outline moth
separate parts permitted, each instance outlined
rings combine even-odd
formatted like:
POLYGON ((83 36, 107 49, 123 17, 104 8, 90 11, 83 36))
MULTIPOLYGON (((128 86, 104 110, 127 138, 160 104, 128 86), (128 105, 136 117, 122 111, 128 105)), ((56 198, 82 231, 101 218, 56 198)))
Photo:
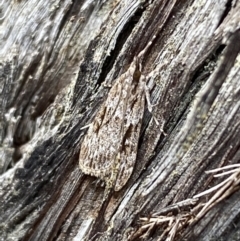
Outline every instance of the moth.
MULTIPOLYGON (((79 166, 83 173, 100 178, 101 180, 105 181, 108 188, 114 188, 115 191, 122 189, 129 179, 132 173, 136 161, 138 144, 140 132, 145 105, 146 89, 146 81, 144 75, 141 74, 141 66, 140 61, 142 56, 151 44, 152 40, 133 60, 126 72, 116 79, 108 94, 107 98, 97 113, 86 134, 81 145, 79 160, 79 166)), ((149 107, 151 107, 148 97, 147 99, 149 107)))

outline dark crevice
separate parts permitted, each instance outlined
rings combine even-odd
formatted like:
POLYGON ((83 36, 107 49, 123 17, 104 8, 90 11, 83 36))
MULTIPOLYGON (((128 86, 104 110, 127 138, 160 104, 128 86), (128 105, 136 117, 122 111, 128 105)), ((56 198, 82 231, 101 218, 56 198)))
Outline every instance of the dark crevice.
MULTIPOLYGON (((164 131, 169 135, 179 124, 181 122, 185 120, 187 115, 189 111, 190 106, 195 97, 197 93, 202 87, 216 67, 216 64, 225 47, 225 45, 220 45, 212 55, 204 61, 198 69, 193 75, 190 81, 189 82, 189 87, 186 88, 186 91, 181 98, 182 101, 177 105, 175 105, 172 116, 166 122, 166 126, 164 126, 164 131)), ((156 146, 155 150, 161 150, 166 143, 167 139, 162 134, 156 146)), ((146 136, 144 134, 147 128, 147 125, 146 127, 143 131, 142 129, 139 142, 141 144, 144 136, 146 136)), ((151 161, 149 161, 146 166, 147 168, 150 164, 151 166, 151 161)), ((154 156, 152 157, 153 159, 156 154, 157 156, 157 151, 154 156)))
MULTIPOLYGON (((73 107, 80 98, 82 102, 80 106, 86 105, 90 102, 89 98, 98 91, 99 86, 104 82, 106 77, 112 68, 116 60, 119 56, 120 51, 121 51, 124 44, 131 34, 135 26, 138 22, 146 8, 139 6, 135 13, 131 17, 125 25, 114 41, 117 43, 107 56, 102 58, 102 63, 100 66, 98 62, 94 62, 94 56, 96 49, 100 44, 101 41, 105 41, 102 39, 105 30, 104 23, 103 23, 100 34, 94 38, 96 39, 91 41, 85 53, 84 60, 80 66, 78 80, 75 86, 75 90, 76 94, 74 94, 74 98, 72 103, 73 107), (84 78, 85 83, 81 83, 84 78), (89 82, 92 82, 89 84, 85 84, 89 82)), ((108 52, 109 48, 107 44, 103 43, 106 52, 108 52)), ((104 39, 106 41, 111 42, 111 39, 104 39)), ((113 32, 112 36, 117 36, 113 32)), ((115 73, 116 77, 119 73, 115 73)))
MULTIPOLYGON (((172 111, 176 114, 173 114, 171 118, 165 123, 167 123, 165 127, 164 126, 164 131, 168 134, 178 126, 180 122, 184 121, 185 120, 190 108, 191 104, 199 90, 200 90, 216 67, 216 64, 223 51, 225 47, 225 45, 220 45, 212 55, 204 61, 192 77, 190 81, 189 82, 189 87, 186 88, 186 91, 181 98, 181 103, 175 106, 174 111, 172 111)), ((161 150, 162 148, 166 143, 166 142, 163 135, 162 134, 160 138, 156 147, 155 150, 161 150)), ((151 165, 151 161, 149 161, 146 166, 146 170, 151 165)), ((155 156, 158 155, 156 151, 155 156)))
POLYGON ((189 80, 189 85, 186 89, 186 91, 182 97, 181 98, 183 101, 177 106, 175 106, 175 110, 179 110, 179 113, 173 114, 173 118, 166 122, 169 123, 166 127, 167 134, 170 126, 172 130, 178 125, 180 121, 185 119, 184 116, 186 116, 188 112, 190 106, 195 97, 198 92, 206 82, 216 67, 216 64, 225 47, 225 45, 220 45, 212 55, 203 62, 193 75, 190 81, 189 80), (173 126, 171 124, 175 123, 173 126))
POLYGON ((232 1, 234 0, 231 0, 227 1, 227 2, 225 6, 225 9, 221 18, 217 27, 219 27, 222 23, 230 11, 232 7, 232 1))
POLYGON ((122 30, 122 31, 119 35, 116 40, 116 44, 115 48, 111 51, 108 57, 106 58, 102 67, 102 71, 97 81, 96 85, 100 85, 104 82, 107 75, 112 68, 115 62, 115 61, 119 55, 120 51, 121 51, 123 46, 128 38, 132 32, 135 26, 138 22, 142 15, 145 10, 144 8, 139 8, 132 17, 129 22, 125 26, 122 30))

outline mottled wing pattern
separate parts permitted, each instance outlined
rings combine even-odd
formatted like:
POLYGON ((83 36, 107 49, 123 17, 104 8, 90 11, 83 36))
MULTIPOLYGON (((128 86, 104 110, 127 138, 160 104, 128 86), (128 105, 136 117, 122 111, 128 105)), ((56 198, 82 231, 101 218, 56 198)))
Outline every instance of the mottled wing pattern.
POLYGON ((139 62, 151 45, 156 36, 155 34, 151 40, 141 52, 134 59, 127 71, 116 80, 115 83, 110 91, 106 100, 97 114, 82 143, 80 153, 79 161, 80 169, 87 174, 98 177, 103 180, 106 181, 108 188, 112 188, 116 191, 120 190, 125 185, 132 173, 136 159, 138 143, 145 103, 145 80, 139 69, 141 65, 139 62))
MULTIPOLYGON (((133 62, 129 69, 115 81, 115 83, 111 89, 105 102, 97 114, 84 139, 81 146, 79 162, 80 168, 84 173, 94 176, 106 181, 109 184, 112 180, 113 173, 116 168, 116 162, 118 153, 123 149, 123 145, 128 142, 126 139, 123 144, 122 140, 127 136, 124 130, 127 126, 128 131, 131 125, 136 122, 136 117, 133 116, 138 113, 133 109, 138 101, 135 94, 140 90, 138 90, 139 82, 133 83, 134 73, 136 69, 136 62, 133 62), (128 120, 128 115, 133 120, 128 120)), ((124 170, 121 166, 121 177, 129 177, 131 174, 124 175, 124 170)), ((132 155, 129 159, 134 159, 133 162, 136 162, 132 155)), ((125 157, 128 153, 126 150, 126 154, 122 155, 125 157)), ((137 135, 139 134, 133 133, 130 135, 137 135)), ((125 184, 126 181, 120 181, 125 184)), ((119 156, 122 156, 121 152, 119 156)), ((120 166, 122 165, 122 160, 120 166)))
POLYGON ((142 118, 144 113, 145 99, 145 91, 144 87, 145 85, 144 76, 142 76, 138 82, 136 86, 132 85, 132 94, 128 101, 127 109, 125 114, 123 131, 124 135, 122 139, 122 144, 120 150, 119 149, 120 155, 120 161, 117 172, 118 172, 114 189, 118 191, 124 186, 130 177, 133 171, 134 166, 136 161, 138 144, 139 138, 142 122, 142 118))

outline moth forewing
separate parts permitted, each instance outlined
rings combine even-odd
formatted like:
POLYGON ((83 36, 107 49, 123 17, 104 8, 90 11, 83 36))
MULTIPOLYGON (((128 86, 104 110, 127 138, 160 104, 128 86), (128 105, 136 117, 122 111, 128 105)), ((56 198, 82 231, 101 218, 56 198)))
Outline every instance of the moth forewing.
MULTIPOLYGON (((139 57, 134 57, 134 59, 127 71, 118 78, 116 79, 114 84, 109 92, 108 96, 94 119, 92 124, 83 140, 80 151, 79 164, 81 170, 85 173, 99 178, 105 181, 108 187, 118 191, 126 184, 132 174, 136 159, 137 153, 138 143, 145 103, 145 77, 140 73, 139 57)), ((138 55, 142 56, 150 45, 151 43, 138 55)))
POLYGON ((142 122, 144 112, 145 100, 145 95, 144 84, 141 78, 136 86, 135 93, 128 101, 128 107, 125 115, 123 132, 124 134, 120 151, 120 162, 117 175, 115 187, 114 186, 115 191, 119 191, 128 181, 133 171, 137 157, 137 153, 139 138, 142 122))
POLYGON ((129 88, 131 88, 132 80, 133 77, 129 75, 129 71, 133 71, 136 67, 131 65, 127 72, 123 74, 117 79, 109 92, 108 96, 106 100, 101 107, 99 111, 96 115, 94 119, 92 124, 83 140, 81 147, 79 161, 79 165, 81 170, 86 174, 98 177, 108 182, 115 164, 114 162, 119 151, 120 144, 122 143, 123 130, 123 123, 125 114, 128 107, 126 101, 129 95, 129 88))

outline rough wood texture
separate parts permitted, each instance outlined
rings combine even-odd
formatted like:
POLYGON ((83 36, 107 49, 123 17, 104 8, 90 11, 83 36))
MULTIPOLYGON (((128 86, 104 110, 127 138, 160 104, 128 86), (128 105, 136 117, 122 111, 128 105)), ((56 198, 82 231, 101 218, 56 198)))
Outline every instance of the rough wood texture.
POLYGON ((213 191, 200 197, 196 195, 224 181, 227 177, 214 178, 212 174, 204 171, 240 162, 240 58, 240 1, 197 0, 193 1, 161 0, 152 1, 134 0, 80 1, 6 0, 0 4, 0 102, 0 234, 1 240, 176 240, 240 240, 239 168, 235 171, 230 181, 213 191), (127 70, 132 60, 147 44, 154 35, 157 36, 142 63, 143 72, 152 88, 151 101, 156 104, 153 109, 154 116, 160 122, 158 127, 149 112, 145 110, 136 162, 132 176, 120 192, 112 192, 108 199, 104 200, 105 187, 103 182, 82 173, 78 166, 79 149, 87 129, 80 129, 91 122, 104 100, 114 80, 127 70))

